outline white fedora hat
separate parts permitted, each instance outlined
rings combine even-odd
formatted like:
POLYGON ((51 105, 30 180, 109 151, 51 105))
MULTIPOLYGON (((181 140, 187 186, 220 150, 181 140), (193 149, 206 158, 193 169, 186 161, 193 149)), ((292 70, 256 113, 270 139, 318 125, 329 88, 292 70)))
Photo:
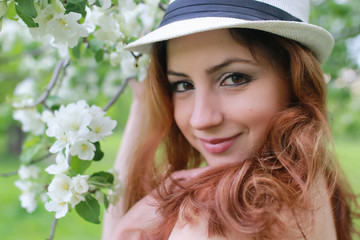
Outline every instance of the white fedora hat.
POLYGON ((275 34, 298 42, 312 50, 317 59, 322 63, 328 58, 334 45, 334 40, 331 34, 323 28, 308 23, 310 5, 309 0, 175 0, 168 6, 163 19, 158 28, 126 46, 125 49, 142 53, 150 53, 153 43, 167 40, 195 33, 218 29, 233 28, 244 28, 260 30, 275 34))

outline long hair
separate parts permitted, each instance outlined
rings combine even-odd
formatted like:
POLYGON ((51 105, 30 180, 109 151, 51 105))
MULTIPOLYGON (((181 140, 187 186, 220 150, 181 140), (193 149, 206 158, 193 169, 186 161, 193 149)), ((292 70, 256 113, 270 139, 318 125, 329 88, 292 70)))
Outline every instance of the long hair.
MULTIPOLYGON (((159 211, 164 218, 161 226, 155 234, 157 239, 167 239, 178 218, 191 222, 199 213, 208 216, 208 235, 226 235, 227 230, 231 229, 258 239, 271 238, 287 225, 281 213, 286 208, 295 216, 305 216, 311 219, 311 213, 316 207, 312 204, 313 186, 324 177, 330 194, 338 239, 351 240, 351 233, 355 231, 352 220, 351 204, 357 201, 351 192, 329 147, 332 142, 327 120, 326 95, 326 85, 320 65, 310 50, 296 42, 265 32, 248 29, 230 29, 231 36, 239 43, 249 48, 255 59, 261 64, 267 64, 279 71, 281 76, 287 80, 290 94, 290 100, 286 108, 275 115, 269 124, 265 142, 255 155, 250 156, 244 161, 214 168, 184 184, 173 180, 172 188, 164 184, 164 179, 169 178, 174 171, 198 167, 205 161, 198 151, 188 143, 174 122, 170 87, 166 75, 166 43, 162 42, 154 45, 146 82, 147 114, 148 118, 143 127, 143 137, 134 151, 125 198, 127 210, 140 199, 156 188, 156 197, 159 203, 159 211), (163 149, 160 154, 155 153, 159 148, 163 149), (161 161, 155 159, 160 156, 161 161)), ((306 240, 306 235, 299 225, 300 219, 295 219, 302 235, 306 240)))

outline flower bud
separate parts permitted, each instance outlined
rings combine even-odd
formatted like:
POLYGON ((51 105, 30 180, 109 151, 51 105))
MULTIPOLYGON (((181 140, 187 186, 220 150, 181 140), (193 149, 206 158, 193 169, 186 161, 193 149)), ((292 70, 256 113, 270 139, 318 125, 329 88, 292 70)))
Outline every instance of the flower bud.
POLYGON ((7 11, 7 5, 6 1, 0 1, 0 18, 2 18, 5 14, 7 11))
POLYGON ((53 9, 56 13, 64 13, 65 11, 65 9, 62 3, 58 0, 52 0, 51 3, 51 5, 53 9))

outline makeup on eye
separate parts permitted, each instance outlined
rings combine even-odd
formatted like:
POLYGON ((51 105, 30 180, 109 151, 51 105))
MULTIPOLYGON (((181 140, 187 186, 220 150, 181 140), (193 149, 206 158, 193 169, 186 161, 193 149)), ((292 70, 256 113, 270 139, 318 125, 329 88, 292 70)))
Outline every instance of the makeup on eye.
MULTIPOLYGON (((216 79, 216 82, 220 82, 219 86, 226 87, 239 87, 248 83, 254 78, 250 76, 250 75, 238 72, 231 72, 223 74, 219 79, 216 79)), ((180 80, 176 81, 170 81, 171 87, 172 92, 175 92, 180 93, 195 89, 194 83, 190 81, 184 80, 180 80)))
POLYGON ((172 92, 179 92, 179 93, 187 91, 194 89, 194 85, 190 82, 189 81, 185 81, 181 80, 182 81, 176 81, 171 83, 171 88, 172 92))
POLYGON ((220 84, 221 86, 234 87, 240 86, 248 83, 253 79, 252 77, 246 74, 237 72, 234 72, 230 73, 226 73, 220 80, 220 84))

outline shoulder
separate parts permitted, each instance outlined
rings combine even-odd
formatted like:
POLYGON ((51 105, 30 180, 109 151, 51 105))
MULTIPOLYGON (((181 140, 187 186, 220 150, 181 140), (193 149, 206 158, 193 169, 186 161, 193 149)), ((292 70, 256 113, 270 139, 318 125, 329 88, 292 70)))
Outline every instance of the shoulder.
MULTIPOLYGON (((336 240, 336 231, 332 209, 329 192, 325 181, 322 177, 313 187, 310 194, 312 206, 310 210, 306 210, 290 211, 289 208, 284 208, 281 213, 283 222, 288 223, 286 228, 278 229, 274 227, 273 232, 279 232, 279 240, 311 239, 312 240, 321 240, 325 239, 330 240, 336 240)), ((212 236, 208 237, 208 230, 207 225, 208 219, 199 217, 196 222, 190 224, 180 219, 179 218, 168 240, 183 240, 188 239, 211 240, 249 240, 253 238, 234 231, 229 231, 226 233, 226 237, 218 236, 212 236)))

